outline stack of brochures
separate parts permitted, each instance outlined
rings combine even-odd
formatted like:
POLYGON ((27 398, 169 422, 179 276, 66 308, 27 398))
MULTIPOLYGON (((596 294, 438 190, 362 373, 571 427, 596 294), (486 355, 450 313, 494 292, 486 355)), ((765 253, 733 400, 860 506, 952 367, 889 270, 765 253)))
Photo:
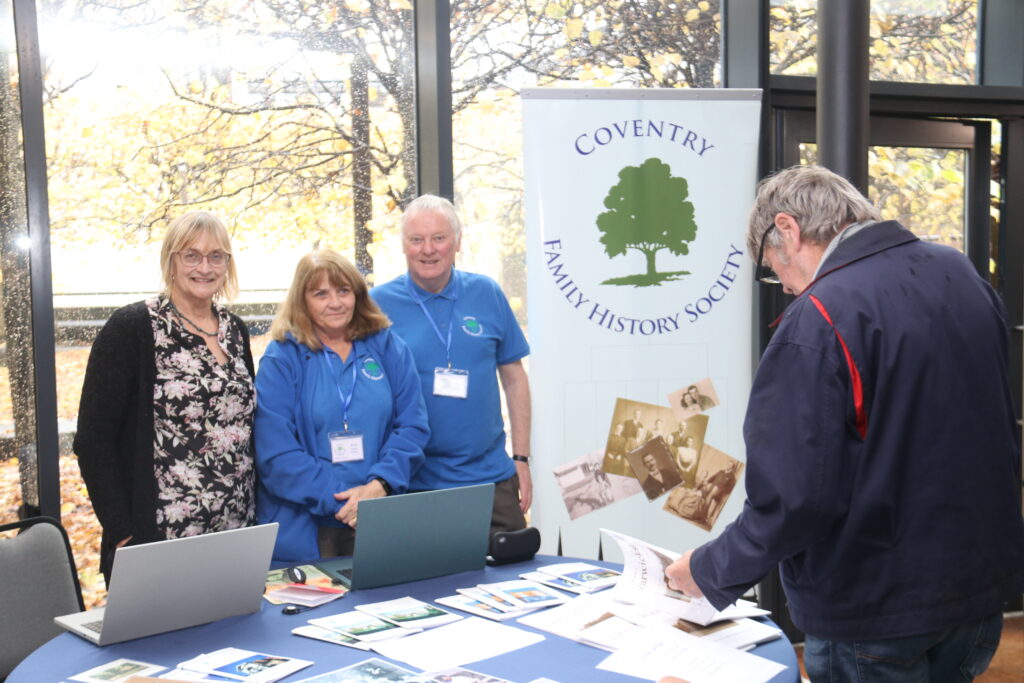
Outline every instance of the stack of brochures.
POLYGON ((268 572, 266 585, 263 598, 272 604, 282 604, 289 603, 309 607, 315 607, 342 597, 348 592, 346 588, 334 583, 332 579, 312 564, 297 567, 305 582, 297 583, 289 580, 285 569, 272 570, 268 572))
POLYGON ((569 562, 543 566, 536 571, 520 574, 521 578, 533 581, 574 593, 581 594, 599 591, 614 586, 621 574, 615 570, 601 567, 583 562, 569 562))
MULTIPOLYGON (((211 653, 205 653, 179 664, 177 669, 184 674, 193 672, 210 676, 215 680, 222 679, 242 681, 249 683, 272 683, 314 664, 310 661, 235 648, 224 648, 211 653)), ((163 677, 173 679, 176 672, 173 671, 163 677)))
POLYGON ((407 635, 455 621, 462 617, 411 597, 405 597, 389 601, 360 605, 353 611, 309 620, 308 624, 291 630, 293 634, 360 649, 368 650, 373 642, 407 635))
POLYGON ((521 616, 543 608, 563 604, 569 598, 538 581, 528 580, 512 580, 498 583, 480 584, 475 587, 457 589, 458 595, 438 598, 435 602, 479 616, 498 621, 521 616))

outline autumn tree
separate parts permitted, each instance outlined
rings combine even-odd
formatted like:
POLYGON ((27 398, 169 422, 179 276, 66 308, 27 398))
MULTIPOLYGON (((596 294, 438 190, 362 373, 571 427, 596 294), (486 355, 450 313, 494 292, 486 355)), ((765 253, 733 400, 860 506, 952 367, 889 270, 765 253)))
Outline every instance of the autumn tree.
POLYGON ((689 252, 688 243, 696 239, 697 227, 694 217, 694 205, 688 201, 688 184, 685 178, 672 176, 670 166, 656 158, 649 158, 639 166, 628 166, 619 171, 619 182, 610 189, 603 203, 609 210, 598 215, 596 221, 606 253, 613 257, 625 254, 629 248, 642 253, 646 260, 646 273, 607 280, 602 284, 649 286, 676 279, 690 271, 656 272, 656 253, 664 249, 675 255, 685 255, 689 252))

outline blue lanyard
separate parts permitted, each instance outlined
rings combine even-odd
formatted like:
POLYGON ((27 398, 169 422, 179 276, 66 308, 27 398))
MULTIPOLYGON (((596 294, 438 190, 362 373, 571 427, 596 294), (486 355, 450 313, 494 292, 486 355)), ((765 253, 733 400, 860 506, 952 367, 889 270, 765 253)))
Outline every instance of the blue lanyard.
POLYGON ((452 329, 452 322, 454 318, 454 310, 458 297, 458 281, 455 270, 452 268, 451 278, 453 283, 452 304, 448 324, 447 339, 441 332, 437 324, 426 307, 423 300, 417 295, 413 286, 411 276, 407 276, 406 283, 406 287, 410 296, 419 306, 431 325, 437 337, 445 347, 448 369, 452 368, 450 352, 452 329))
MULTIPOLYGON (((339 382, 335 378, 335 385, 342 404, 343 412, 343 420, 344 430, 348 432, 348 412, 354 393, 357 378, 356 363, 356 359, 352 358, 352 385, 347 395, 344 395, 339 382)), ((330 376, 334 379, 333 371, 331 365, 331 358, 326 345, 322 345, 322 351, 325 356, 330 376)), ((354 343, 350 353, 355 354, 354 343)))

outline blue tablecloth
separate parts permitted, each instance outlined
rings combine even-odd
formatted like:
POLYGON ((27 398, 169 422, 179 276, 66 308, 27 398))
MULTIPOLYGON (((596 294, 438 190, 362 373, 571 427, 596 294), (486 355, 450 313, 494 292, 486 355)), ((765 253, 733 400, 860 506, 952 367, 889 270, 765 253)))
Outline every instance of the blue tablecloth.
MULTIPOLYGON (((282 614, 281 607, 264 602, 259 612, 191 628, 99 648, 72 634, 62 634, 36 650, 11 673, 7 683, 38 683, 64 681, 74 675, 122 657, 172 667, 199 654, 227 647, 234 647, 309 660, 315 664, 283 680, 295 681, 352 664, 377 654, 292 635, 290 629, 306 623, 308 619, 348 611, 360 604, 411 596, 427 601, 454 594, 457 588, 518 578, 518 574, 568 559, 539 555, 533 561, 463 573, 399 585, 353 591, 340 600, 291 616, 282 614)), ((525 683, 541 676, 563 683, 594 683, 635 681, 639 679, 594 669, 609 653, 541 631, 544 641, 504 655, 468 664, 466 668, 520 683, 525 683)), ((773 679, 773 683, 792 683, 799 680, 797 661, 791 644, 784 638, 757 647, 752 653, 787 665, 788 669, 773 679)), ((527 628, 513 619, 502 623, 527 628)), ((401 662, 395 662, 405 668, 412 668, 401 662)))

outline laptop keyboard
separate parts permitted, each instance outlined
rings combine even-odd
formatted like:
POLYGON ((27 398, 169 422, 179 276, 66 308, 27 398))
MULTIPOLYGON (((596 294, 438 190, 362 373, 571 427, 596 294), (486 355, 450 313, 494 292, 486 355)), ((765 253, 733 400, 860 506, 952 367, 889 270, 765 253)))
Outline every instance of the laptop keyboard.
POLYGON ((97 633, 101 632, 103 621, 98 619, 97 621, 87 622, 82 623, 82 626, 97 633))

